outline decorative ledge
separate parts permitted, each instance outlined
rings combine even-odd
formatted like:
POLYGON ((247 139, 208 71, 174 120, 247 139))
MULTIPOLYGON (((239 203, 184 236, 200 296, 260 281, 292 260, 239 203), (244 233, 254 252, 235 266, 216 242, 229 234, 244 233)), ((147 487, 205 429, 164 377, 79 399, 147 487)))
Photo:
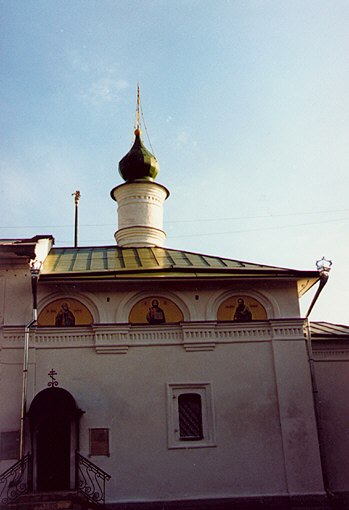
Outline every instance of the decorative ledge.
POLYGON ((349 347, 346 348, 342 346, 337 348, 317 349, 313 349, 313 358, 315 362, 338 361, 349 361, 349 347))
POLYGON ((197 343, 193 344, 189 343, 184 343, 184 349, 188 352, 192 352, 201 351, 199 352, 206 351, 211 351, 215 349, 216 345, 214 342, 210 343, 206 342, 208 343, 197 343))
POLYGON ((303 323, 303 319, 297 320, 288 320, 270 321, 271 325, 272 333, 273 340, 304 340, 303 323))
POLYGON ((96 345, 96 353, 99 354, 127 354, 128 350, 129 349, 127 345, 122 345, 116 346, 118 345, 107 347, 109 346, 100 346, 96 345))
MULTIPOLYGON (((54 327, 50 328, 36 327, 30 330, 30 348, 41 349, 72 348, 94 348, 97 354, 126 354, 131 347, 166 346, 174 345, 181 346, 188 352, 199 351, 211 351, 220 345, 235 343, 283 341, 304 341, 301 319, 258 321, 243 323, 208 321, 186 322, 178 324, 149 325, 113 324, 103 324, 80 327, 62 328, 54 327)), ((0 348, 15 349, 23 349, 24 335, 24 326, 5 326, 0 329, 0 348)))
POLYGON ((200 351, 211 351, 215 348, 216 344, 216 329, 217 323, 181 323, 182 331, 182 341, 184 348, 187 352, 200 351))

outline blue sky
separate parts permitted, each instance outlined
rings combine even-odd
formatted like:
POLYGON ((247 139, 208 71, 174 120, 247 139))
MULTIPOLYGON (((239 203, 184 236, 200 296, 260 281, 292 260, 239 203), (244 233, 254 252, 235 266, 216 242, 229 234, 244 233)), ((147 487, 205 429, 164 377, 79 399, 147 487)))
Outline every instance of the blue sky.
MULTIPOLYGON (((349 2, 343 0, 0 0, 1 78, 0 82, 1 122, 1 171, 0 238, 26 237, 48 233, 54 235, 57 247, 73 244, 74 204, 72 194, 77 188, 81 191, 79 244, 84 245, 113 245, 117 222, 116 207, 108 192, 121 181, 117 164, 132 144, 137 82, 141 85, 142 105, 150 141, 160 165, 158 180, 172 192, 165 205, 166 246, 272 265, 314 270, 316 260, 326 256, 334 261, 330 279, 310 318, 348 325, 349 279, 348 269, 349 107, 349 2)), ((302 300, 303 314, 313 295, 302 300)), ((143 141, 150 148, 145 132, 143 141)))

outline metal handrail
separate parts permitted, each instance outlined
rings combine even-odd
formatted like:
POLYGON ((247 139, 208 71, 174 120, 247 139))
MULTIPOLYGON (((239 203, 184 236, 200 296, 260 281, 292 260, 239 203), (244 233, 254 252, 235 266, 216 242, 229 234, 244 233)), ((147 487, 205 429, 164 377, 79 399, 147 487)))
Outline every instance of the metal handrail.
POLYGON ((83 456, 78 452, 76 452, 76 461, 75 465, 76 473, 76 490, 89 500, 88 501, 97 505, 105 506, 105 482, 109 480, 111 476, 83 456))
POLYGON ((14 502, 22 495, 32 491, 32 455, 29 453, 0 475, 0 505, 6 505, 14 502))

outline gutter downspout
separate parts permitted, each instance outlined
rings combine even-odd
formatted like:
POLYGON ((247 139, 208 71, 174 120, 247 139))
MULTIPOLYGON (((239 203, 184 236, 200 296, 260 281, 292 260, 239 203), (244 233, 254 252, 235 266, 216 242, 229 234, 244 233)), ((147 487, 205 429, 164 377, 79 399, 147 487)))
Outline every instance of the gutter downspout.
POLYGON ((325 492, 329 498, 333 495, 329 488, 328 474, 323 435, 323 431, 320 416, 320 404, 315 369, 312 346, 311 332, 309 316, 323 289, 327 283, 332 262, 331 261, 326 265, 319 266, 318 262, 324 262, 324 256, 322 260, 317 262, 320 278, 318 289, 314 296, 304 320, 304 328, 309 365, 313 397, 315 418, 319 445, 319 449, 321 468, 325 492))
POLYGON ((320 269, 319 270, 320 277, 319 286, 314 296, 306 315, 307 320, 309 316, 322 291, 328 280, 329 276, 330 266, 332 265, 332 261, 328 268, 327 266, 320 269))
POLYGON ((38 315, 37 306, 37 286, 41 264, 41 262, 32 260, 30 263, 32 297, 32 318, 25 328, 23 362, 22 383, 21 413, 20 424, 20 456, 19 460, 22 461, 24 456, 25 444, 25 426, 26 408, 27 400, 28 378, 29 352, 30 329, 36 324, 38 315))

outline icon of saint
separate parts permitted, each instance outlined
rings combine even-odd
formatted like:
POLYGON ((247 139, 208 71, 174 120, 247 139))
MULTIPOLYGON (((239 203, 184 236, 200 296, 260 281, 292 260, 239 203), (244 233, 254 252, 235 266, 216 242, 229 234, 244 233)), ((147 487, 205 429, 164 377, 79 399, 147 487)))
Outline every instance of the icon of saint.
POLYGON ((69 307, 67 303, 62 303, 60 311, 57 314, 55 320, 55 326, 62 326, 60 327, 69 326, 75 326, 75 317, 73 313, 69 310, 69 307))
POLYGON ((238 298, 237 303, 238 303, 234 316, 234 321, 241 322, 251 321, 252 319, 252 314, 250 310, 247 305, 245 305, 244 299, 240 298, 238 298))
POLYGON ((151 307, 149 308, 147 313, 146 318, 149 324, 161 324, 166 322, 165 317, 164 311, 159 307, 159 302, 157 299, 153 299, 151 307))

